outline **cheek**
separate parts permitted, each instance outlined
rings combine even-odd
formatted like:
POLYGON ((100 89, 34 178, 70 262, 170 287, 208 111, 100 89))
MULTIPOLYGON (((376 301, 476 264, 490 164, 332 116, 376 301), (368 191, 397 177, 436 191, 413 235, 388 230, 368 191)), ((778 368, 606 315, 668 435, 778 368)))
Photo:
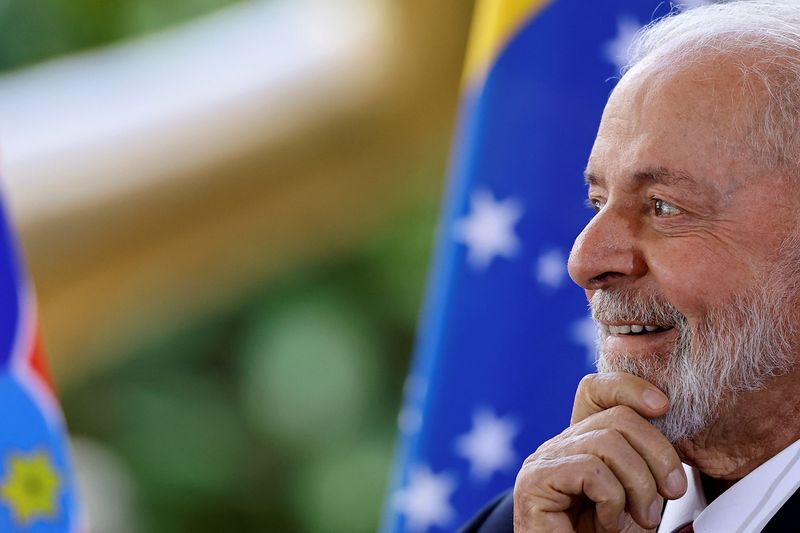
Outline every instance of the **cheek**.
POLYGON ((683 245, 665 246, 648 254, 647 263, 651 274, 659 290, 677 309, 690 318, 705 314, 709 307, 726 300, 751 283, 752 272, 748 265, 735 254, 727 253, 722 249, 706 246, 701 243, 694 243, 690 246, 683 245))

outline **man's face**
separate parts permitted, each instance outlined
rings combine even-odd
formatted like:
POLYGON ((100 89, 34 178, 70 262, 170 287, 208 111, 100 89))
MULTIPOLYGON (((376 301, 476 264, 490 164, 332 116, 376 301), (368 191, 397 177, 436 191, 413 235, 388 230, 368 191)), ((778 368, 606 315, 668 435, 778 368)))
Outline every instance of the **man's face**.
MULTIPOLYGON (((743 141, 743 94, 737 68, 724 62, 705 62, 676 74, 655 76, 646 66, 634 69, 618 85, 606 107, 587 168, 589 199, 598 212, 575 241, 569 264, 570 276, 585 289, 601 327, 601 369, 634 371, 664 389, 673 399, 673 410, 694 408, 691 397, 703 392, 697 387, 711 387, 709 375, 718 376, 732 368, 739 377, 720 380, 704 394, 715 399, 748 385, 735 379, 757 381, 767 375, 786 370, 785 360, 793 342, 776 348, 774 338, 764 339, 764 345, 746 343, 764 324, 788 317, 788 312, 771 307, 777 289, 785 296, 787 284, 774 265, 784 263, 780 249, 795 221, 795 202, 779 183, 778 176, 758 165, 743 141), (762 349, 782 355, 774 361, 742 357, 741 350, 750 353, 762 349), (757 364, 743 373, 735 365, 753 359, 757 364), (750 315, 762 315, 759 327, 750 332, 750 315)), ((668 437, 681 440, 710 422, 719 405, 704 405, 705 413, 674 412, 677 417, 707 419, 673 431, 668 437)))

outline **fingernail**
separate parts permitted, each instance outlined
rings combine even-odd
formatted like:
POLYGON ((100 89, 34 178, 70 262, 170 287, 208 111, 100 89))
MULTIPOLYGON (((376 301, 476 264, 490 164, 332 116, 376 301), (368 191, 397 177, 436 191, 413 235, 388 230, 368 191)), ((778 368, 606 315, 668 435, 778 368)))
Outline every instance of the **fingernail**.
POLYGON ((659 524, 661 519, 662 503, 659 501, 654 501, 650 506, 648 515, 650 523, 655 524, 659 524))
POLYGON ((657 410, 661 410, 666 406, 668 402, 663 394, 657 391, 650 389, 646 389, 642 394, 642 398, 645 404, 652 409, 657 410))
POLYGON ((671 495, 678 495, 683 493, 686 489, 686 480, 683 468, 679 467, 669 473, 665 481, 666 486, 671 495))

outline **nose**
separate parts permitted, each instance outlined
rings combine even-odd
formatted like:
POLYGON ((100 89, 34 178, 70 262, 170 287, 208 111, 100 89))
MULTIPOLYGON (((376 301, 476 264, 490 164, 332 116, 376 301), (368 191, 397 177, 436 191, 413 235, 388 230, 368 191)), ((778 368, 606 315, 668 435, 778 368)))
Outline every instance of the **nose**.
POLYGON ((635 221, 631 219, 610 205, 606 205, 587 225, 577 238, 570 253, 568 264, 568 271, 574 282, 587 290, 605 289, 615 285, 625 284, 640 278, 647 272, 647 265, 642 252, 635 221))

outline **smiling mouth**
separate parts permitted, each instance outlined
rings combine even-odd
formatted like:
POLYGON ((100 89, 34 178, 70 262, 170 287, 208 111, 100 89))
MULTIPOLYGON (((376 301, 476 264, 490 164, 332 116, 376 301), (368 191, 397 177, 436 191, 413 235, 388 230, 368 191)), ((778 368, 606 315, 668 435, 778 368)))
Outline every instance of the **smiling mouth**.
POLYGON ((659 333, 671 330, 674 326, 667 326, 640 324, 618 324, 614 325, 608 324, 601 324, 602 332, 607 335, 616 336, 641 336, 655 333, 659 333))

